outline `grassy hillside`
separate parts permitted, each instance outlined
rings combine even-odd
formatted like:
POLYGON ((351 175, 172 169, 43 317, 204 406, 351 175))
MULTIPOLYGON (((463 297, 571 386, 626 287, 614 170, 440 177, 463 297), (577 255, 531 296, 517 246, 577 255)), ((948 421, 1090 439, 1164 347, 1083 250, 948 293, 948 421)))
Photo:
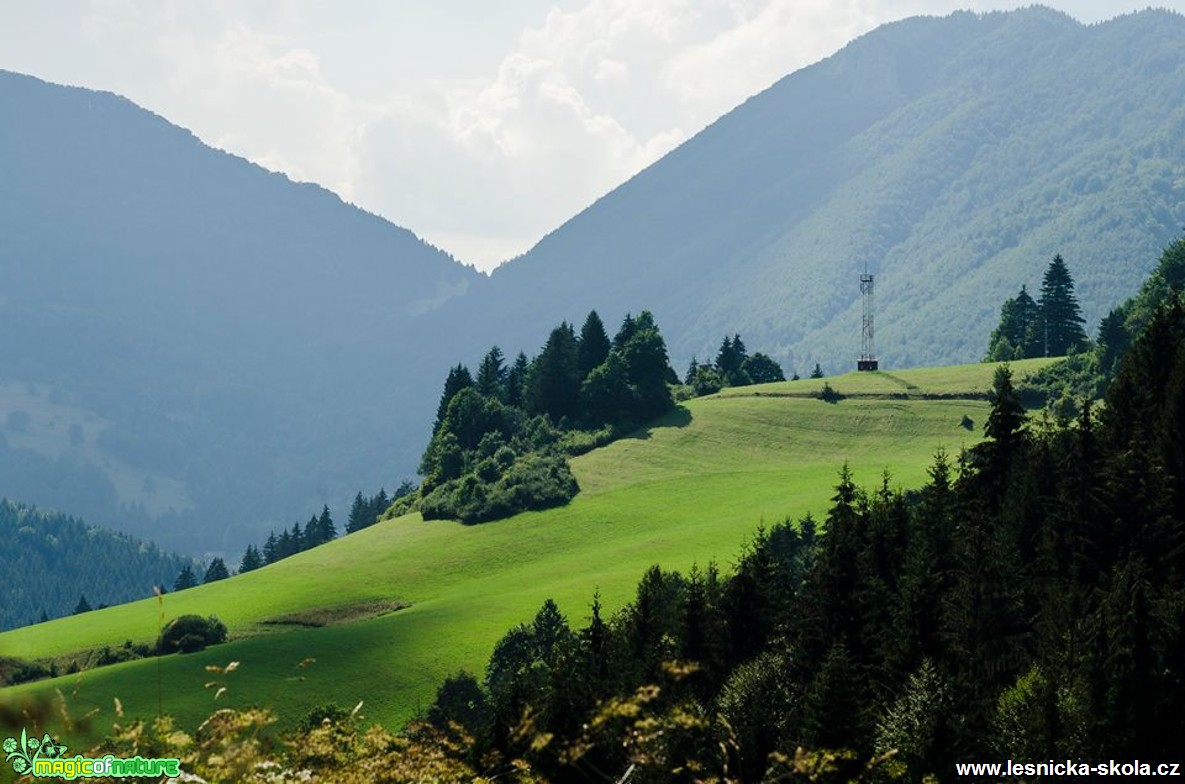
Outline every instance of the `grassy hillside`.
MULTIPOLYGON (((653 563, 680 569, 714 560, 724 568, 759 523, 825 511, 840 463, 849 460, 858 481, 872 485, 886 468, 900 487, 919 485, 938 447, 952 452, 979 439, 987 405, 983 399, 994 365, 970 366, 842 376, 825 380, 841 393, 861 393, 832 404, 811 397, 824 382, 802 381, 745 388, 690 402, 649 429, 572 461, 583 491, 569 506, 470 528, 406 515, 244 576, 152 600, 0 634, 0 656, 36 657, 155 638, 161 616, 216 613, 229 625, 234 641, 197 654, 131 662, 60 679, 0 690, 3 704, 52 693, 54 686, 72 695, 75 714, 97 708, 98 729, 109 726, 115 696, 131 714, 174 713, 190 724, 210 711, 213 703, 205 665, 241 661, 218 704, 270 703, 291 723, 313 704, 332 700, 348 708, 363 699, 365 717, 396 724, 428 704, 440 679, 461 667, 480 672, 495 642, 511 625, 529 619, 546 597, 555 598, 574 623, 582 623, 594 590, 611 610, 626 602, 643 570, 653 563), (317 662, 297 670, 307 656, 317 662)), ((1019 377, 1045 363, 1032 360, 1013 365, 1019 377)))

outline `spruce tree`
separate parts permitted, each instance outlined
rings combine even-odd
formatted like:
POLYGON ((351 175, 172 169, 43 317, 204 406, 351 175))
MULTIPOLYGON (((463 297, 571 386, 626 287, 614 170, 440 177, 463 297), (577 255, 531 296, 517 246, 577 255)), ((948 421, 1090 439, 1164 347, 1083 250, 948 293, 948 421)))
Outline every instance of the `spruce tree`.
POLYGON ((448 406, 455 395, 463 389, 473 387, 473 381, 469 371, 464 365, 459 364, 449 370, 439 403, 433 429, 434 434, 439 430, 444 421, 448 406))
POLYGON ((302 540, 302 545, 301 550, 311 549, 323 543, 322 535, 319 518, 314 514, 305 525, 302 540))
POLYGON ((991 362, 1005 361, 1024 358, 1031 348, 1030 343, 1032 331, 1037 320, 1038 307, 1023 286, 1016 297, 1007 299, 1001 309, 1000 322, 992 334, 985 360, 991 362))
POLYGON ((337 537, 337 531, 328 509, 327 505, 323 505, 323 510, 317 521, 317 528, 319 535, 320 543, 330 542, 337 537))
POLYGON ((1044 356, 1062 356, 1074 350, 1083 348, 1087 343, 1087 337, 1083 329, 1084 320, 1073 292, 1073 280, 1061 256, 1057 255, 1050 264, 1044 276, 1039 306, 1039 327, 1043 341, 1044 356))
POLYGON ((93 609, 83 593, 80 598, 73 612, 75 615, 91 611, 93 609))
POLYGON ((547 414, 557 422, 563 418, 574 418, 579 412, 579 402, 580 378, 578 366, 578 347, 574 330, 566 321, 552 331, 542 351, 531 366, 527 379, 526 400, 528 410, 533 413, 547 414))
POLYGON ((480 363, 475 383, 477 391, 485 397, 502 400, 505 396, 505 387, 507 372, 502 351, 498 346, 493 346, 480 363))
POLYGON ((216 557, 211 562, 206 571, 202 583, 207 584, 219 580, 225 579, 229 577, 229 572, 222 558, 216 557))
POLYGON ((269 564, 273 563, 281 557, 279 553, 277 537, 274 532, 270 532, 263 549, 264 563, 269 564))
POLYGON ((196 577, 190 565, 186 563, 183 567, 174 583, 174 591, 179 591, 194 587, 197 584, 196 577))
POLYGON ((263 566, 263 560, 258 549, 251 543, 247 548, 241 560, 238 571, 240 574, 255 570, 263 566))
POLYGON ((530 364, 525 354, 520 352, 507 372, 505 388, 506 388, 505 402, 509 405, 518 408, 524 408, 524 390, 530 364))
POLYGON ((371 510, 369 505, 363 497, 362 493, 359 491, 356 495, 351 507, 347 524, 346 529, 347 534, 360 530, 370 524, 367 519, 371 510))
POLYGON ((824 374, 819 363, 816 363, 809 377, 815 379, 823 378, 824 374))
POLYGON ((597 313, 594 309, 588 315, 580 333, 578 355, 578 368, 582 379, 587 377, 591 371, 603 363, 608 356, 611 344, 603 324, 597 313))

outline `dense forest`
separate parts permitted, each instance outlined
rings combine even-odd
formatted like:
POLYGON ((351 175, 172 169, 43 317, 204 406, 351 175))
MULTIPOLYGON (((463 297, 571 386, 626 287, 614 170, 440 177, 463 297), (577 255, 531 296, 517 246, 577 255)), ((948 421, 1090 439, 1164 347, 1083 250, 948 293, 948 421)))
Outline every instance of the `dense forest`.
POLYGON ((957 456, 935 455, 925 487, 898 491, 888 475, 873 489, 860 489, 844 466, 825 519, 786 521, 757 531, 727 575, 712 563, 684 574, 653 567, 642 576, 633 601, 607 618, 595 594, 575 625, 552 600, 498 641, 483 675, 460 672, 442 684, 423 716, 398 735, 377 726, 363 730, 357 712, 328 704, 308 712, 282 750, 259 741, 259 731, 276 720, 266 709, 224 711, 193 739, 164 722, 122 728, 104 748, 180 754, 189 770, 228 781, 264 765, 338 781, 498 780, 528 782, 948 781, 958 760, 1173 760, 1185 720, 1185 453, 1180 422, 1185 413, 1185 306, 1175 292, 1157 305, 1125 354, 1102 407, 1083 402, 1075 419, 1025 413, 1005 364, 995 374, 983 442, 957 456))
POLYGON ((0 538, 9 554, 0 573, 0 629, 12 628, 70 614, 81 609, 125 602, 152 596, 154 586, 171 586, 174 575, 191 564, 190 560, 160 550, 154 545, 123 534, 88 525, 75 518, 0 499, 0 538))
POLYGON ((549 600, 531 623, 512 629, 496 647, 482 681, 462 673, 442 687, 427 719, 443 728, 458 724, 477 740, 470 761, 522 759, 552 780, 605 780, 604 773, 636 766, 632 781, 761 780, 786 772, 797 747, 828 751, 837 782, 859 775, 870 759, 894 751, 879 767, 917 782, 929 773, 948 779, 956 759, 1169 759, 1179 747, 1179 728, 1185 724, 1185 507, 1185 430, 1185 310, 1177 293, 1158 306, 1124 358, 1099 412, 1086 402, 1075 420, 1027 417, 1005 365, 996 372, 984 442, 954 459, 937 454, 926 486, 910 493, 892 489, 890 476, 872 490, 859 489, 843 468, 828 515, 819 528, 809 518, 758 532, 728 578, 711 565, 685 575, 653 568, 643 577, 633 603, 606 620, 594 596, 586 622, 575 629, 549 600))
POLYGON ((398 734, 361 724, 358 711, 327 704, 309 711, 280 749, 258 741, 259 730, 277 720, 267 709, 228 711, 196 739, 174 731, 169 721, 124 727, 107 745, 181 754, 194 771, 230 779, 264 765, 304 771, 327 780, 688 781, 950 781, 956 760, 1173 760, 1185 710, 1185 445, 1180 424, 1185 414, 1185 238, 1170 246, 1141 292, 1107 317, 1121 326, 1083 353, 1096 361, 1124 343, 1101 405, 1084 397, 1069 417, 1055 405, 1031 415, 1023 405, 1007 364, 994 373, 983 442, 955 456, 936 453, 923 488, 899 490, 887 474, 872 488, 860 488, 843 465, 825 519, 788 520, 758 530, 727 573, 712 562, 683 573, 652 567, 641 578, 633 601, 607 617, 595 593, 576 624, 549 598, 532 619, 509 630, 496 645, 483 674, 460 672, 445 681, 422 716, 398 734))

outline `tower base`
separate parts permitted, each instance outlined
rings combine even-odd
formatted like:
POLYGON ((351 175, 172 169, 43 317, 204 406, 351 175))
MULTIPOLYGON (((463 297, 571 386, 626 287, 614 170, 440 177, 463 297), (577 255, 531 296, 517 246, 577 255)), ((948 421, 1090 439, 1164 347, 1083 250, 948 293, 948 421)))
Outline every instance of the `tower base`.
POLYGON ((857 371, 876 371, 879 369, 878 360, 874 359, 859 359, 857 365, 857 371))

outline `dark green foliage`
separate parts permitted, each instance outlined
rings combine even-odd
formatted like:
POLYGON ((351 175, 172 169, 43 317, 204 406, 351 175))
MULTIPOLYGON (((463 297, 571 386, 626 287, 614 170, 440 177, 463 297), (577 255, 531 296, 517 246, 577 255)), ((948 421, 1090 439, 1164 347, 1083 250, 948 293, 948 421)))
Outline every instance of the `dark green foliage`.
POLYGON ((601 320, 594 309, 588 315, 580 333, 577 365, 582 378, 586 378, 597 367, 606 361, 612 345, 601 320))
POLYGON ((614 342, 615 349, 620 351, 634 399, 631 412, 633 420, 638 423, 645 422, 666 412, 674 405, 668 385, 669 365, 665 342, 650 311, 643 311, 636 319, 628 320, 629 328, 624 325, 614 342))
POLYGON ((196 576, 190 564, 187 563, 183 566, 174 583, 174 590, 179 591, 191 588, 197 585, 197 581, 196 576))
POLYGON ((91 611, 92 609, 84 594, 80 596, 80 598, 73 611, 75 615, 91 611))
POLYGON ((1113 377, 1117 369, 1119 360, 1127 350, 1131 340, 1131 336, 1126 327, 1124 312, 1120 309, 1112 309, 1100 324, 1097 342, 1099 370, 1103 377, 1108 379, 1113 377))
POLYGON ((437 432, 443 424, 449 405, 455 395, 462 390, 473 386, 473 381, 469 371, 464 365, 460 364, 450 369, 438 405, 436 418, 433 427, 433 433, 437 432))
POLYGON ((580 394, 583 409, 588 419, 593 422, 615 423, 624 421, 630 418, 634 402, 634 391, 630 384, 627 367, 619 351, 612 351, 603 363, 594 368, 582 384, 580 394))
POLYGON ((1042 339, 1044 356, 1062 356, 1072 351, 1084 348, 1088 342, 1083 327, 1084 320, 1073 290, 1073 281, 1061 255, 1056 255, 1048 267, 1044 276, 1038 308, 1038 316, 1034 329, 1042 339))
POLYGON ((411 494, 416 491, 417 486, 409 480, 403 480, 393 495, 389 498, 384 488, 372 497, 365 497, 359 490, 352 504, 345 532, 350 533, 361 530, 374 524, 393 502, 411 494))
POLYGON ((721 375, 728 386, 745 386, 753 382, 744 369, 745 364, 749 358, 746 348, 739 334, 735 334, 732 338, 726 336, 723 340, 715 361, 715 368, 721 375))
POLYGON ((203 584, 207 584, 216 581, 226 579, 230 576, 229 572, 222 558, 216 557, 211 562, 205 572, 203 579, 203 584))
POLYGON ((248 572, 261 568, 264 564, 264 560, 258 549, 253 544, 248 546, 240 562, 238 573, 242 574, 248 572))
POLYGON ((198 651, 208 646, 224 642, 227 637, 227 628, 217 617, 212 615, 206 618, 196 615, 182 615, 168 623, 162 631, 156 644, 156 651, 159 656, 176 652, 187 653, 198 651))
MULTIPOLYGON (((670 371, 664 341, 649 311, 627 318, 612 344, 594 310, 586 320, 579 339, 566 321, 552 331, 539 356, 530 362, 521 352, 502 382, 463 386, 452 394, 420 462, 423 484, 396 508, 400 512, 418 509, 426 519, 454 518, 473 523, 501 518, 521 511, 542 509, 567 502, 579 490, 563 454, 576 454, 612 440, 616 435, 666 412, 674 405, 668 382, 670 371)), ((500 376, 501 352, 491 352, 483 363, 485 380, 500 376)), ((356 496, 352 517, 365 515, 365 498, 356 496)), ((461 375, 454 367, 449 379, 461 375)))
MULTIPOLYGON (((891 488, 887 475, 874 491, 861 490, 844 466, 821 535, 808 520, 758 533, 727 578, 694 569, 688 577, 653 566, 641 577, 634 600, 606 622, 594 597, 592 622, 572 636, 548 607, 534 627, 518 626, 499 643, 486 680, 495 706, 489 738, 493 751, 529 759, 557 780, 575 780, 585 773, 572 759, 606 770, 625 769, 621 748, 637 740, 636 730, 606 719, 605 706, 635 715, 677 707, 687 726, 698 726, 692 717, 722 715, 728 724, 712 734, 681 733, 678 760, 726 759, 730 775, 757 782, 787 769, 770 763, 772 751, 791 758, 798 747, 852 750, 835 760, 860 760, 895 748, 897 772, 908 782, 948 776, 953 762, 973 759, 1170 758, 1179 745, 1179 728, 1185 724, 1185 508, 1185 426, 1185 307, 1171 295, 1136 333, 1097 418, 1088 400, 1071 416, 1031 425, 1006 364, 994 376, 984 442, 960 455, 956 470, 940 452, 925 487, 907 494, 891 488), (537 638, 563 640, 545 657, 537 638), (590 751, 588 727, 600 726, 590 751), (570 759, 555 749, 582 749, 570 759)), ((641 780, 671 780, 671 770, 652 759, 639 765, 641 780)))
POLYGON ((1089 342, 1083 328, 1084 320, 1074 292, 1073 280, 1061 255, 1056 255, 1049 265, 1044 275, 1039 302, 1034 302, 1023 286, 1017 297, 1006 300, 1001 310, 1000 323, 992 333, 985 361, 1000 361, 1045 356, 1063 356, 1088 348, 1089 342))
POLYGON ((352 720, 351 712, 332 702, 318 705, 310 709, 296 724, 296 730, 305 733, 328 724, 340 726, 346 724, 352 720))
POLYGON ((485 463, 493 473, 483 478, 475 472, 437 485, 422 497, 419 508, 425 519, 458 519, 469 524, 498 519, 526 510, 540 510, 564 504, 573 497, 579 489, 565 459, 559 455, 530 453, 517 458, 507 467, 500 466, 495 458, 485 463))
POLYGON ((46 620, 70 615, 76 607, 82 592, 87 595, 92 606, 114 604, 153 596, 153 587, 171 585, 174 578, 191 561, 129 536, 89 525, 75 518, 0 499, 0 540, 11 557, 4 558, 0 576, 0 630, 31 624, 40 617, 46 620))
POLYGON ((506 404, 522 409, 525 405, 525 386, 529 368, 529 362, 525 354, 520 352, 508 371, 506 381, 506 404))
POLYGON ((488 732, 490 709, 486 695, 481 685, 473 675, 463 671, 446 679, 437 690, 433 703, 427 711, 426 718, 431 724, 441 729, 447 729, 451 721, 463 727, 478 739, 488 732))
POLYGON ((501 400, 505 398, 505 388, 508 372, 501 349, 494 345, 481 361, 475 382, 475 389, 484 397, 501 400))
POLYGON ((988 352, 985 361, 1007 361, 1035 355, 1034 332, 1038 316, 1038 307, 1023 285, 1016 298, 1010 298, 1002 305, 1000 322, 991 335, 988 352))
POLYGON ((760 352, 756 352, 745 360, 741 367, 742 372, 748 376, 754 384, 772 383, 786 380, 781 366, 768 356, 760 352))
POLYGON ((696 397, 717 393, 725 386, 725 380, 715 368, 709 365, 700 365, 696 369, 689 383, 696 397))
POLYGON ((541 352, 531 365, 527 376, 525 401, 528 412, 548 415, 556 422, 577 417, 579 413, 579 395, 581 379, 578 363, 578 345, 574 331, 569 323, 565 322, 553 330, 541 352))
POLYGON ((809 378, 816 379, 824 377, 824 374, 819 363, 816 363, 812 371, 809 376, 809 378))

